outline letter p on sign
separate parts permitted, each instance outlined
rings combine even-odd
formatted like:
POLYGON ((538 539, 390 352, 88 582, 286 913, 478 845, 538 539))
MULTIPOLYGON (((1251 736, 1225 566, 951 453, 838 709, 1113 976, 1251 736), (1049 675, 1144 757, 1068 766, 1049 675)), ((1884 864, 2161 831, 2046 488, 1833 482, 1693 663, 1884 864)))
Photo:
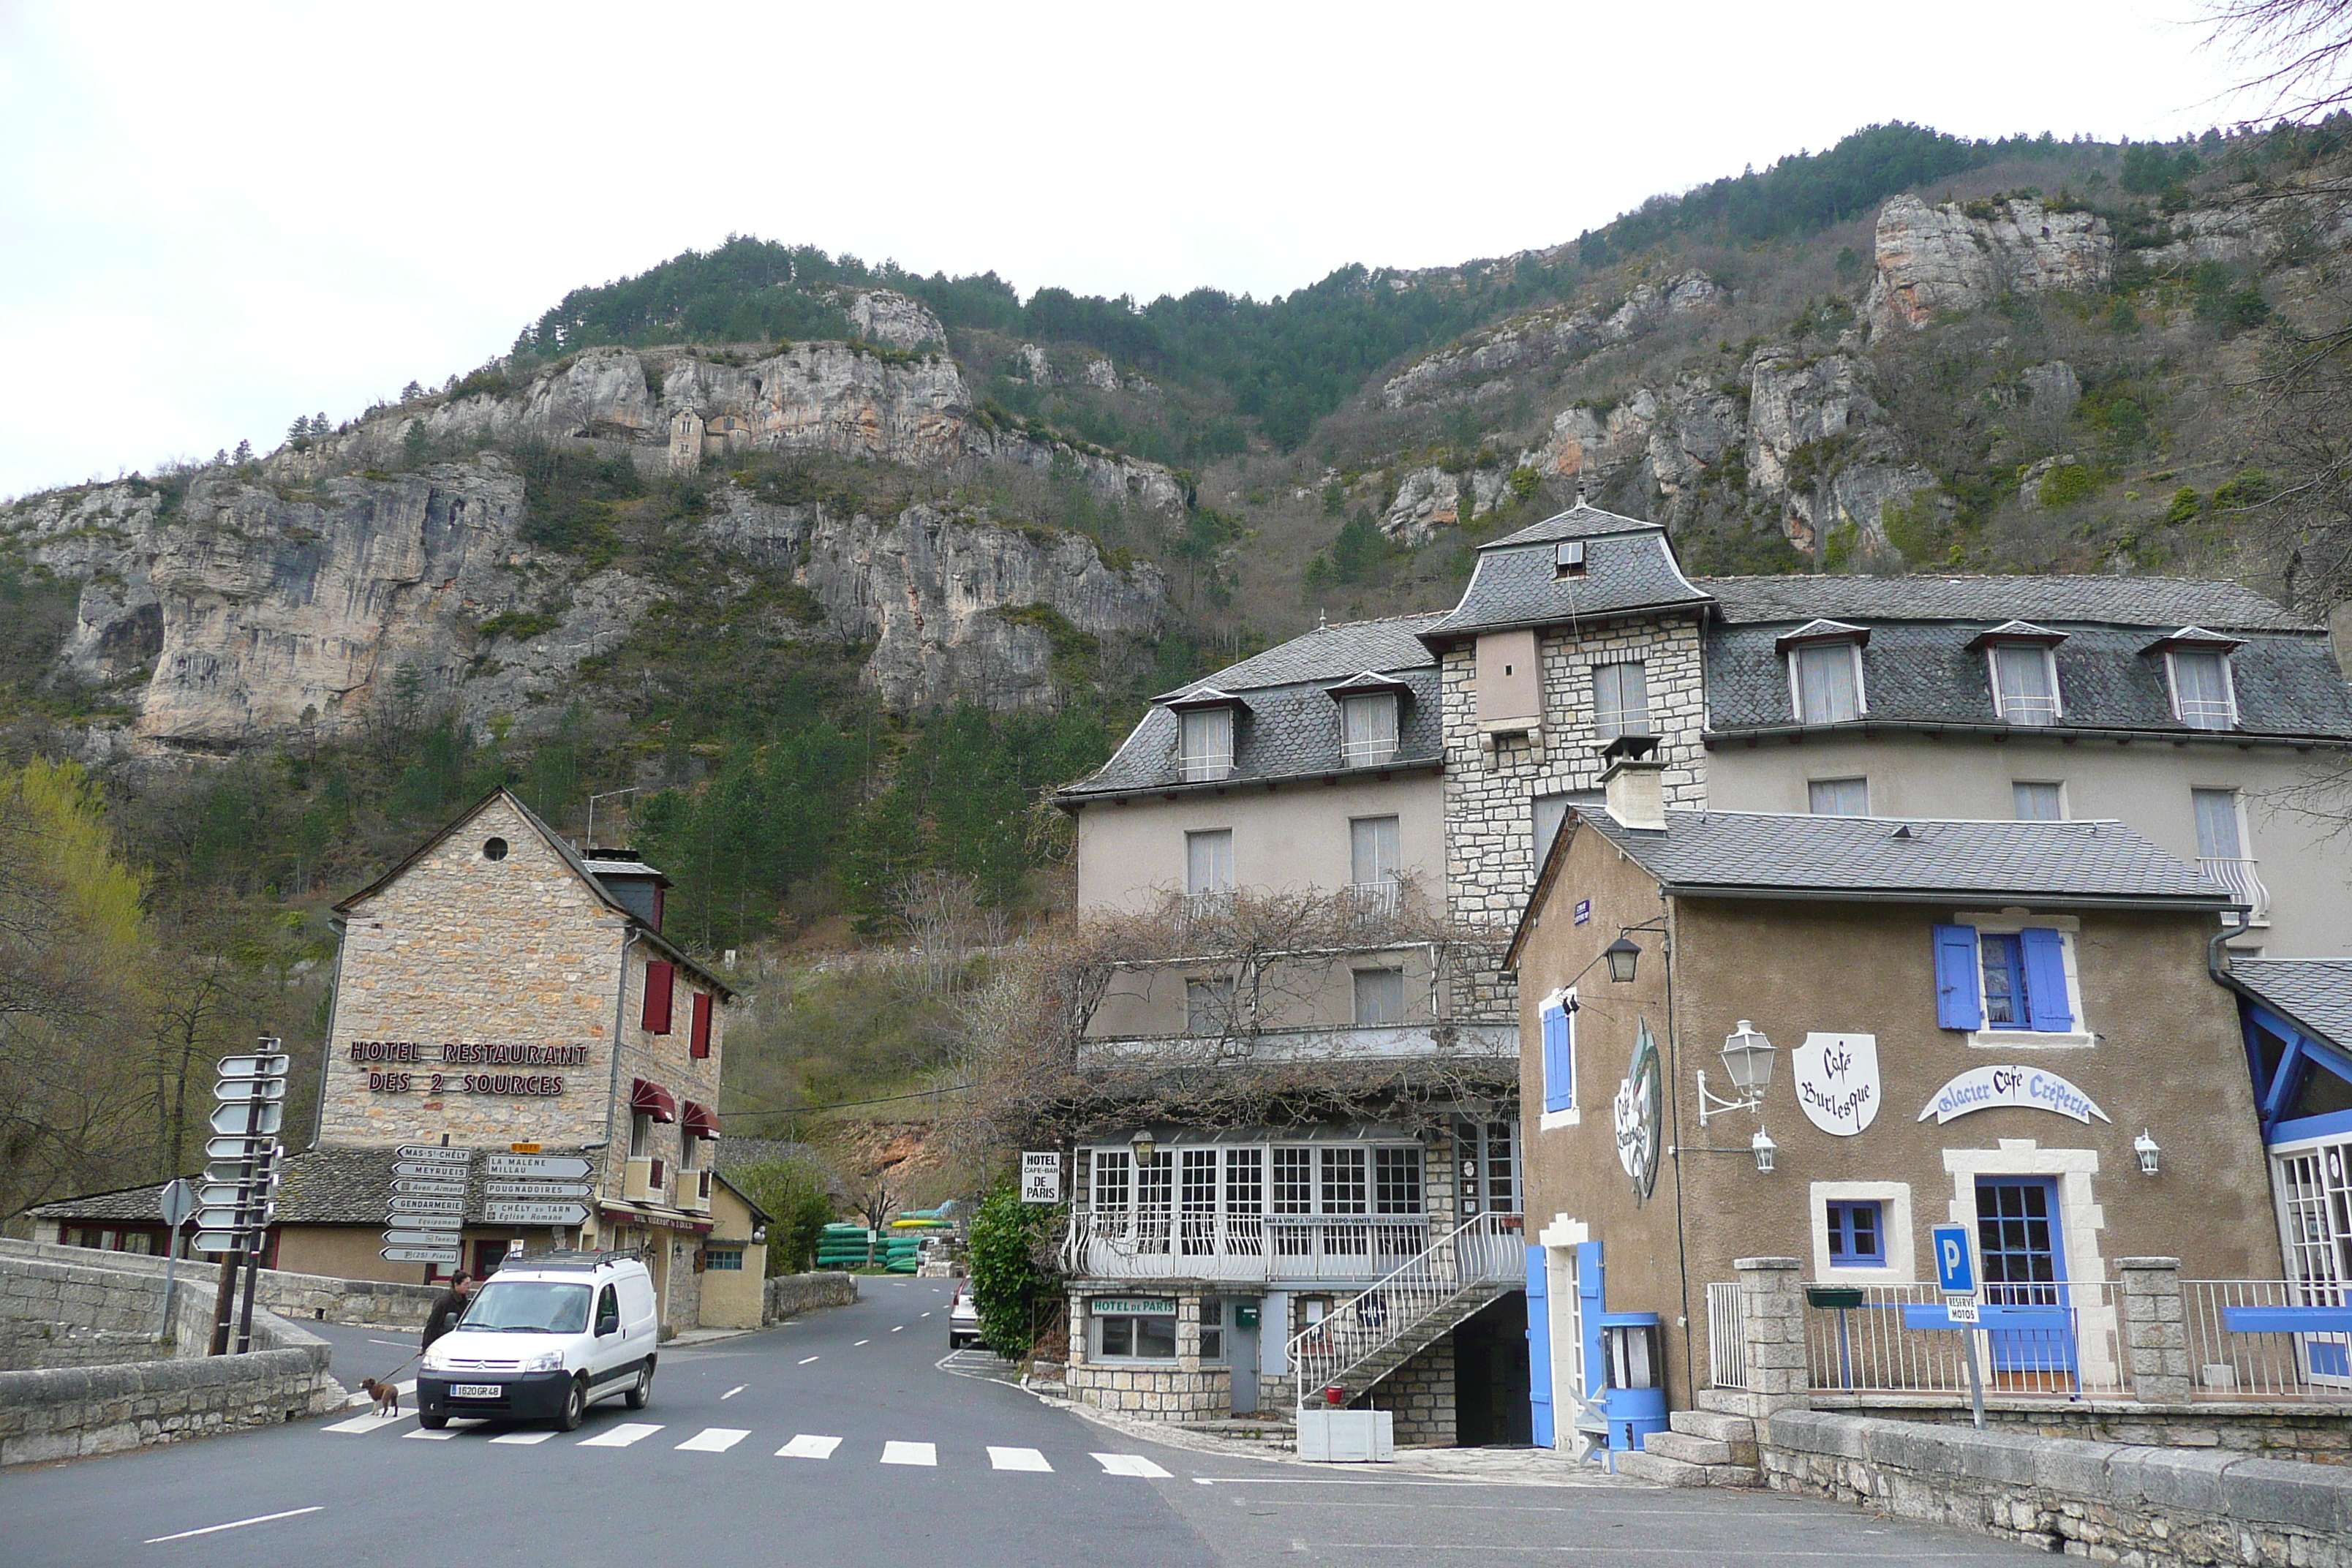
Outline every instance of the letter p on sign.
POLYGON ((1972 1254, 1967 1226, 1958 1225, 1933 1226, 1932 1233, 1938 1287, 1945 1293, 1972 1293, 1976 1288, 1972 1254))

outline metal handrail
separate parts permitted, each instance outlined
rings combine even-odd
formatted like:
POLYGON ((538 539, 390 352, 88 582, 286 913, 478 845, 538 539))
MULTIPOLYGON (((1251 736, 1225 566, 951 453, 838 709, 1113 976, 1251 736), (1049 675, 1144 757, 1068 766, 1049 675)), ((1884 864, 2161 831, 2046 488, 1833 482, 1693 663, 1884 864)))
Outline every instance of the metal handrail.
POLYGON ((1473 1216, 1349 1300, 1338 1304, 1327 1317, 1290 1336, 1286 1347, 1297 1407, 1303 1412, 1310 1391, 1335 1385, 1340 1377, 1392 1345, 1468 1288, 1517 1279, 1524 1264, 1522 1215, 1489 1213, 1473 1216))

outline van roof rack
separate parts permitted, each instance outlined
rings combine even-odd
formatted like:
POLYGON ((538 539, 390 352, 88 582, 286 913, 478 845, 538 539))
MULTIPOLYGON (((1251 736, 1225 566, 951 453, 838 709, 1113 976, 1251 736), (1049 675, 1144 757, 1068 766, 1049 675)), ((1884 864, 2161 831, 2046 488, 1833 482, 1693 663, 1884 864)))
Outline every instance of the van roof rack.
POLYGON ((582 1250, 566 1248, 551 1250, 546 1253, 522 1256, 505 1264, 504 1268, 576 1269, 591 1270, 623 1261, 644 1261, 643 1249, 582 1250))

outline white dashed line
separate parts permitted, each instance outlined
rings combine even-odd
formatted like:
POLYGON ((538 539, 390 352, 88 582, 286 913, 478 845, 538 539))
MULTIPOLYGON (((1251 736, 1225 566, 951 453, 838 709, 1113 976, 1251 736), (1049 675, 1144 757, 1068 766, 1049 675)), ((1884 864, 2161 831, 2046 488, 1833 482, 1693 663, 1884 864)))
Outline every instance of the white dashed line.
POLYGON ((723 1453, 750 1435, 747 1429, 705 1428, 693 1437, 677 1446, 677 1451, 723 1453))
POLYGON ((725 1393, 720 1396, 722 1400, 730 1398, 745 1390, 749 1385, 738 1385, 725 1393))
POLYGON ((289 1510, 188 1531, 148 1540, 142 1543, 154 1544, 184 1540, 250 1525, 322 1511, 323 1504, 289 1510))
POLYGON ((812 1356, 803 1359, 797 1363, 804 1366, 821 1359, 817 1356, 812 1356))
POLYGON ((777 1452, 777 1457, 815 1459, 827 1459, 843 1440, 839 1436, 799 1434, 777 1452))
POLYGON ((536 1445, 549 1440, 556 1435, 551 1429, 528 1432, 507 1433, 490 1439, 491 1443, 524 1446, 536 1445))
POLYGON ((576 1447, 587 1447, 624 1448, 664 1428, 658 1424, 625 1423, 609 1431, 581 1442, 576 1447))
POLYGON ((987 1450, 992 1468, 1002 1470, 1051 1472, 1053 1468, 1035 1448, 990 1446, 987 1450))
POLYGON ((890 1331, 895 1332, 901 1331, 906 1325, 902 1324, 892 1327, 890 1331))
POLYGON ((449 1440, 457 1435, 454 1429, 445 1427, 437 1430, 418 1429, 408 1432, 404 1436, 412 1439, 436 1440, 449 1440))
POLYGON ((852 1348, 857 1348, 866 1346, 872 1342, 871 1339, 856 1341, 852 1348))
POLYGON ((884 1464, 930 1467, 937 1467, 936 1446, 929 1443, 887 1441, 880 1462, 884 1464))
POLYGON ((1096 1459, 1106 1474, 1150 1479, 1166 1479, 1171 1473, 1139 1455, 1095 1453, 1089 1456, 1096 1459))

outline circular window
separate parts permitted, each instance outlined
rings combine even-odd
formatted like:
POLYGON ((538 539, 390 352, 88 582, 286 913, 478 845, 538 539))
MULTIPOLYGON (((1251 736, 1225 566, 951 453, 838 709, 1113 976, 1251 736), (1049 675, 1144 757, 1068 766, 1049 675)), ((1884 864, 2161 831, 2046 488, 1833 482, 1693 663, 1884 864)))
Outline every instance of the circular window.
POLYGON ((482 854, 485 858, 493 862, 504 860, 509 851, 509 846, 503 838, 494 837, 487 840, 482 847, 482 854))

